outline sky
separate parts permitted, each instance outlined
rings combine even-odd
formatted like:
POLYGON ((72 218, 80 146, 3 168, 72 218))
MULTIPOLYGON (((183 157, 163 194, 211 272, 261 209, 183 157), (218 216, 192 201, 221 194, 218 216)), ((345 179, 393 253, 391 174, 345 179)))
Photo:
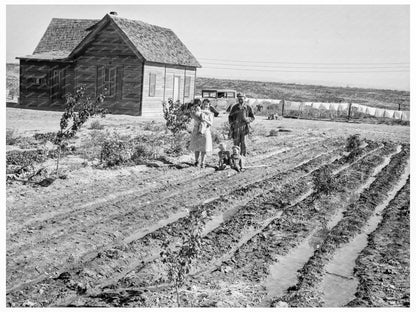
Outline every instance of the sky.
POLYGON ((172 29, 203 66, 197 72, 197 76, 233 79, 254 80, 355 87, 410 90, 410 5, 215 5, 21 5, 6 5, 6 58, 7 62, 17 62, 15 56, 31 55, 52 18, 77 18, 100 19, 108 12, 115 11, 122 17, 139 20, 172 29))

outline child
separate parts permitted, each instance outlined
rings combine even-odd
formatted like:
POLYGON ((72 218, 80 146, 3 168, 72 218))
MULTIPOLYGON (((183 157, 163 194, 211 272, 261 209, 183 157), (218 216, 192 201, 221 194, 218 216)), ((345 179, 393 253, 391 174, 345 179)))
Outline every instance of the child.
POLYGON ((219 150, 218 154, 219 158, 218 166, 218 170, 224 170, 228 164, 229 166, 230 164, 230 152, 226 150, 226 146, 225 143, 220 143, 219 146, 219 150))
POLYGON ((196 107, 194 113, 196 117, 200 119, 200 122, 198 128, 198 133, 201 134, 205 134, 206 131, 208 126, 206 120, 209 119, 209 115, 208 117, 209 112, 207 111, 202 110, 201 107, 196 107))
POLYGON ((233 146, 232 149, 232 153, 230 157, 230 167, 238 172, 241 172, 243 168, 243 160, 241 155, 240 154, 240 147, 238 146, 233 146))

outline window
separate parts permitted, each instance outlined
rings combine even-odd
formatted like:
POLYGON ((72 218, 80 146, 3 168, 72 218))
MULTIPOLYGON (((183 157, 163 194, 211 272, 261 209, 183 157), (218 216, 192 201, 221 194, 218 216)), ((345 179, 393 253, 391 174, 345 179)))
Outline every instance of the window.
POLYGON ((96 87, 97 85, 96 93, 105 95, 107 97, 114 97, 116 93, 116 82, 117 72, 116 67, 101 66, 97 66, 97 78, 96 87))
POLYGON ((191 81, 192 77, 190 76, 186 76, 185 79, 185 85, 184 96, 186 97, 190 97, 191 91, 191 81))
POLYGON ((57 99, 62 98, 65 92, 65 78, 66 70, 64 69, 56 69, 51 71, 50 78, 50 95, 52 99, 57 99))
POLYGON ((202 92, 202 97, 205 98, 209 98, 209 92, 202 92))
POLYGON ((153 97, 155 96, 156 86, 156 74, 154 73, 149 73, 149 97, 153 97))
POLYGON ((235 98, 235 92, 227 92, 227 98, 235 98))
POLYGON ((44 78, 28 78, 28 82, 32 85, 37 86, 46 86, 47 82, 46 77, 42 77, 44 78))
POLYGON ((217 96, 217 94, 214 90, 214 92, 210 92, 209 95, 209 97, 214 98, 218 97, 217 96))
POLYGON ((226 93, 224 92, 218 92, 218 96, 216 97, 221 98, 225 98, 226 97, 226 93))
POLYGON ((115 95, 116 91, 116 67, 104 67, 104 95, 109 97, 113 97, 115 95))

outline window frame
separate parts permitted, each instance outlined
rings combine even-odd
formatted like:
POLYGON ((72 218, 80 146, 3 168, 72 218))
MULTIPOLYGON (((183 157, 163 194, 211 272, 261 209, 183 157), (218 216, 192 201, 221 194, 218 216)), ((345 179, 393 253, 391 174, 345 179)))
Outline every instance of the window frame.
POLYGON ((149 89, 148 96, 151 97, 155 97, 156 95, 156 84, 157 74, 153 72, 149 72, 149 89))
POLYGON ((185 76, 184 87, 184 97, 188 98, 189 97, 191 96, 191 90, 192 76, 185 76))

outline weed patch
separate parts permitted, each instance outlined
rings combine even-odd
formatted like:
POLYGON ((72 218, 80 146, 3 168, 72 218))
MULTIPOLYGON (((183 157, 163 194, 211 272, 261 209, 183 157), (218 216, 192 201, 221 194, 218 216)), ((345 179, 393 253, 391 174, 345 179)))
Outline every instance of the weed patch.
POLYGON ((14 165, 23 167, 28 166, 32 166, 36 163, 41 163, 45 161, 47 157, 47 154, 45 150, 39 149, 35 149, 37 150, 26 150, 20 151, 16 150, 10 151, 6 153, 6 164, 9 165, 14 165))
POLYGON ((89 129, 94 130, 100 130, 104 129, 104 125, 103 125, 97 120, 96 120, 92 122, 89 128, 89 129))

